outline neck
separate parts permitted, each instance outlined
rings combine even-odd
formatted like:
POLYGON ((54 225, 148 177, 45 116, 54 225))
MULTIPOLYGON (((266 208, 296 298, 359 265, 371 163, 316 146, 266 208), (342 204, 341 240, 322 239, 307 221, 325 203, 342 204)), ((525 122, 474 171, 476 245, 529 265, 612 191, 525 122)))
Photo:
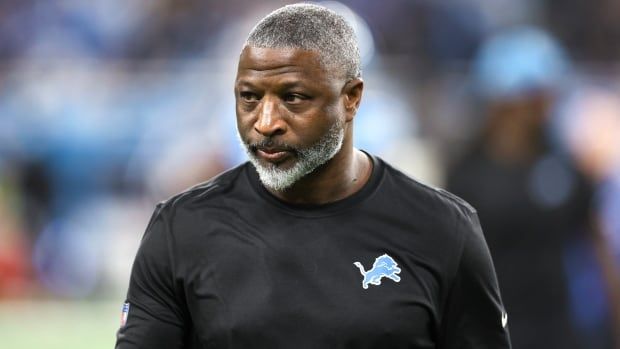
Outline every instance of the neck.
POLYGON ((351 195, 361 189, 371 176, 372 164, 368 156, 359 150, 353 148, 350 141, 345 140, 340 151, 329 161, 316 169, 311 173, 301 179, 289 188, 283 191, 273 191, 268 189, 273 195, 286 202, 297 204, 325 204, 343 199, 351 195))

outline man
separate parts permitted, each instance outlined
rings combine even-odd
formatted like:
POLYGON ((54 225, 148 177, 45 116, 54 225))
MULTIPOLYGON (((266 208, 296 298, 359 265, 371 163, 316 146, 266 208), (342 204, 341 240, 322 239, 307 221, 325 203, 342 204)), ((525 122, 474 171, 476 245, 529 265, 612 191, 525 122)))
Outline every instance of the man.
POLYGON ((253 29, 240 55, 235 88, 238 133, 251 161, 159 204, 147 228, 135 261, 116 348, 510 348, 505 315, 491 261, 474 209, 455 196, 417 183, 377 158, 352 147, 353 122, 363 91, 358 48, 353 30, 342 17, 318 5, 301 4, 283 7, 267 16, 253 29))

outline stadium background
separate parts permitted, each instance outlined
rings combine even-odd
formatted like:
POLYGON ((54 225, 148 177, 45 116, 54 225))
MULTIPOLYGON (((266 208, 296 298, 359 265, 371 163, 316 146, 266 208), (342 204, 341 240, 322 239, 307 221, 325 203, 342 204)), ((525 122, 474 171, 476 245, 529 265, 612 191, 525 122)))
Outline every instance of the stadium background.
MULTIPOLYGON (((110 0, 3 0, 0 4, 0 336, 3 348, 112 348, 133 257, 154 204, 239 162, 244 158, 235 135, 232 87, 236 59, 245 36, 258 19, 288 1, 110 0)), ((597 218, 605 246, 614 256, 620 252, 620 2, 612 0, 413 0, 359 1, 325 2, 354 22, 361 42, 366 90, 356 125, 356 145, 380 155, 413 176, 437 186, 445 186, 451 168, 480 137, 487 121, 486 108, 492 101, 517 99, 543 92, 554 97, 543 129, 556 150, 574 161, 579 172, 593 188, 592 211, 597 218)), ((565 267, 574 300, 570 316, 584 337, 620 335, 610 329, 612 297, 608 296, 588 242, 581 242, 584 258, 575 259, 565 267)), ((543 204, 563 199, 551 185, 532 188, 543 204)), ((604 348, 606 344, 591 342, 588 348, 604 348)), ((542 178, 552 177, 542 167, 542 178)))

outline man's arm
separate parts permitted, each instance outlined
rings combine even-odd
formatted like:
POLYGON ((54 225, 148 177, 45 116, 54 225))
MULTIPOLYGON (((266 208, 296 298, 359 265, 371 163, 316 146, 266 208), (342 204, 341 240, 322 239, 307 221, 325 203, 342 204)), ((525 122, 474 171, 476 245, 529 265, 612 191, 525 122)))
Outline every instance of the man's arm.
POLYGON ((496 276, 490 254, 487 246, 476 214, 471 212, 461 224, 465 240, 458 268, 450 291, 442 319, 439 337, 439 348, 446 349, 506 349, 511 348, 507 323, 508 319, 502 303, 496 276))
POLYGON ((135 349, 139 348, 164 349, 182 348, 184 344, 186 322, 182 304, 174 287, 173 261, 167 235, 167 223, 161 213, 161 208, 159 205, 153 215, 142 240, 133 265, 126 302, 128 306, 125 323, 121 326, 117 333, 116 349, 135 349))

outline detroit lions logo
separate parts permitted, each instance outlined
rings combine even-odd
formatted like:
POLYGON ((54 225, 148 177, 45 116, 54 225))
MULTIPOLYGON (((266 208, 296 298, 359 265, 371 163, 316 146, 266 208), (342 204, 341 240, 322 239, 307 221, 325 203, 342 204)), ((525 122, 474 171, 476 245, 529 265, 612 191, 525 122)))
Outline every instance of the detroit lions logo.
POLYGON ((366 271, 360 262, 355 262, 353 263, 360 271, 363 276, 362 287, 367 290, 369 284, 380 285, 383 277, 389 278, 398 283, 402 279, 398 275, 401 271, 394 259, 387 254, 383 254, 375 259, 373 266, 370 270, 366 271))

